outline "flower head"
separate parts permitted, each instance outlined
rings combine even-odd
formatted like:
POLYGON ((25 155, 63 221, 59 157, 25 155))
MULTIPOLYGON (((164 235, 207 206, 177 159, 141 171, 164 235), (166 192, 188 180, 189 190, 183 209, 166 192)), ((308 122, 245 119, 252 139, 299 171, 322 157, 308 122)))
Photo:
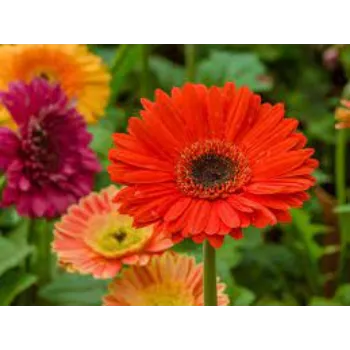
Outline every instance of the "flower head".
POLYGON ((8 92, 0 92, 0 100, 5 105, 18 127, 17 133, 5 127, 0 128, 0 169, 5 172, 7 184, 3 192, 2 206, 16 205, 18 212, 22 215, 32 217, 42 217, 51 218, 64 213, 68 206, 92 190, 94 174, 101 169, 95 155, 89 147, 91 136, 87 131, 85 121, 70 104, 60 87, 41 79, 36 79, 28 84, 20 82, 10 84, 8 92))
MULTIPOLYGON (((196 264, 194 258, 185 255, 181 255, 171 252, 167 252, 160 256, 153 257, 148 265, 142 267, 138 266, 132 267, 126 270, 110 284, 109 293, 104 299, 104 305, 111 306, 203 306, 203 268, 202 264, 196 264)), ((229 304, 229 298, 224 292, 226 286, 222 283, 217 283, 218 305, 225 306, 229 304)))
POLYGON ((108 169, 113 181, 127 185, 115 198, 121 205, 120 211, 134 216, 136 225, 141 226, 153 223, 170 233, 175 242, 189 236, 198 244, 207 238, 214 247, 222 245, 225 234, 237 239, 242 237, 241 229, 250 225, 261 227, 291 220, 288 209, 301 206, 308 196, 305 192, 315 181, 311 174, 319 162, 310 158, 314 151, 304 147, 307 139, 296 131, 298 121, 284 118, 284 108, 282 104, 261 103, 261 98, 245 87, 236 89, 233 83, 228 83, 222 88, 214 87, 208 88, 202 85, 187 84, 182 88, 174 88, 170 97, 158 89, 155 102, 142 99, 144 108, 140 118, 129 118, 128 134, 114 134, 116 148, 110 151, 109 157, 112 163, 108 169))
POLYGON ((338 107, 335 112, 335 117, 337 121, 336 128, 337 129, 339 129, 350 128, 350 101, 348 100, 342 100, 341 103, 341 107, 338 107))
POLYGON ((53 249, 58 255, 60 265, 72 272, 80 272, 84 274, 91 274, 96 278, 112 278, 119 272, 123 264, 132 265, 136 264, 141 265, 147 264, 152 255, 157 255, 172 246, 172 240, 156 233, 152 227, 148 227, 137 229, 133 227, 133 221, 131 217, 118 213, 119 206, 112 201, 118 191, 116 187, 111 186, 98 193, 92 193, 80 200, 79 204, 71 206, 68 211, 55 226, 53 249))
MULTIPOLYGON (((0 78, 0 89, 7 89, 9 83, 20 80, 21 81, 30 82, 33 78, 38 77, 44 78, 51 82, 59 83, 69 99, 74 99, 77 103, 77 109, 84 117, 88 123, 95 121, 98 117, 102 116, 109 97, 109 87, 110 75, 104 66, 100 57, 90 53, 85 45, 2 45, 0 48, 0 61, 1 65, 0 78)), ((10 126, 14 126, 8 113, 0 113, 0 125, 10 126)))

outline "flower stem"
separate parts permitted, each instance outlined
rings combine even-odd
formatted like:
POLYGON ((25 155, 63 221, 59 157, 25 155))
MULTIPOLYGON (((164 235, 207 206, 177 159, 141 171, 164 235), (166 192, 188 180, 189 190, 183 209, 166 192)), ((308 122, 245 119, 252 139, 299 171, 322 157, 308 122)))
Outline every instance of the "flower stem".
POLYGON ((149 97, 149 48, 150 50, 149 45, 145 44, 141 45, 142 64, 141 85, 141 96, 144 97, 149 97))
POLYGON ((205 240, 203 244, 204 268, 204 306, 217 306, 217 299, 216 276, 216 272, 215 249, 210 244, 208 240, 205 240))
MULTIPOLYGON (((335 165, 336 193, 338 205, 342 205, 346 204, 346 144, 347 139, 346 136, 346 129, 341 129, 337 131, 335 162, 335 165)), ((343 227, 340 215, 338 213, 339 217, 340 243, 340 259, 338 273, 338 279, 341 280, 346 258, 347 238, 347 228, 343 227)))
POLYGON ((186 75, 187 81, 193 82, 195 80, 196 70, 195 62, 196 56, 196 49, 194 44, 186 44, 185 47, 185 59, 186 71, 186 75))
POLYGON ((5 185, 6 180, 5 175, 0 174, 0 197, 1 197, 3 189, 5 185))
POLYGON ((336 193, 337 197, 338 205, 342 205, 346 203, 346 163, 345 165, 346 157, 346 129, 341 129, 337 131, 336 153, 335 157, 336 165, 336 193))
POLYGON ((51 251, 52 229, 52 224, 44 219, 36 219, 31 221, 31 239, 36 248, 36 253, 32 262, 31 268, 38 278, 38 285, 42 286, 51 281, 51 251))

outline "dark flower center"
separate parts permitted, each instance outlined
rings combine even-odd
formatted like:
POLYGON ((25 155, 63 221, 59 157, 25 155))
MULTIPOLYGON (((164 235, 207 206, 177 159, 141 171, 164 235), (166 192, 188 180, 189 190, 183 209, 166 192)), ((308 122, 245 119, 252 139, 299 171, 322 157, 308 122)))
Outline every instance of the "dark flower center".
POLYGON ((22 150, 25 161, 25 171, 27 176, 39 184, 58 169, 59 165, 59 160, 58 151, 52 139, 45 130, 39 123, 30 123, 26 134, 23 138, 22 145, 22 150))
POLYGON ((212 153, 202 155, 198 158, 194 160, 191 167, 192 173, 191 174, 195 184, 200 185, 206 188, 209 188, 217 184, 221 184, 226 182, 233 176, 234 172, 234 165, 231 159, 227 157, 222 156, 212 153))
POLYGON ((40 78, 41 78, 48 81, 50 80, 48 75, 44 72, 43 72, 39 74, 40 78))
POLYGON ((125 239, 127 236, 127 232, 122 228, 120 229, 116 232, 111 235, 118 241, 118 243, 122 243, 125 239))
POLYGON ((198 198, 213 199, 226 197, 236 192, 250 180, 251 172, 248 159, 242 149, 232 143, 222 140, 210 139, 196 142, 185 148, 181 153, 175 167, 176 181, 179 190, 187 196, 198 198))

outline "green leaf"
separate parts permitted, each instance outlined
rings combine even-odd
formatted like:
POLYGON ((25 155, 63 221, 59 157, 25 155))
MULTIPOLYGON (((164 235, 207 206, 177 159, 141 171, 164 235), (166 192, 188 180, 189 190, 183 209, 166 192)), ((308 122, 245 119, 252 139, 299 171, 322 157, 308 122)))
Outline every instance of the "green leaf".
POLYGON ((112 66, 111 65, 113 62, 114 56, 115 58, 116 46, 114 45, 90 45, 90 50, 97 55, 101 57, 108 66, 112 66))
MULTIPOLYGON (((250 290, 246 288, 236 285, 232 294, 232 296, 233 300, 231 300, 231 304, 237 306, 248 306, 253 304, 256 298, 256 295, 250 290)), ((231 294, 230 297, 231 299, 231 294)))
POLYGON ((291 212, 293 220, 293 225, 299 233, 299 237, 303 242, 306 249, 313 259, 318 260, 324 253, 325 248, 320 246, 315 239, 318 235, 328 233, 328 228, 324 225, 318 224, 314 224, 311 222, 310 213, 305 210, 299 209, 293 209, 291 212))
POLYGON ((313 297, 309 303, 310 306, 339 306, 343 305, 341 303, 337 301, 332 299, 328 299, 321 297, 313 297))
POLYGON ((313 174, 313 175, 316 179, 318 184, 320 185, 331 182, 331 177, 323 171, 320 169, 316 169, 313 174))
POLYGON ((299 305, 296 299, 291 295, 287 293, 283 293, 282 298, 276 298, 270 295, 267 295, 259 299, 256 305, 261 306, 297 306, 299 305))
POLYGON ((349 231, 350 225, 350 204, 343 204, 345 205, 340 205, 336 207, 334 211, 339 215, 341 228, 342 232, 346 232, 346 239, 347 243, 350 243, 350 229, 349 231))
POLYGON ((3 229, 10 229, 14 227, 19 223, 20 219, 20 218, 16 211, 12 206, 11 208, 1 209, 0 212, 0 228, 3 229))
POLYGON ((346 306, 350 306, 350 284, 343 284, 345 285, 341 285, 337 290, 335 295, 334 300, 346 306))
POLYGON ((116 56, 119 52, 123 51, 115 66, 113 66, 113 73, 111 87, 111 101, 114 101, 118 95, 119 95, 123 88, 123 86, 130 73, 140 64, 141 50, 141 45, 127 45, 127 47, 120 45, 117 49, 116 56))
POLYGON ((244 239, 240 240, 235 240, 230 237, 226 237, 224 243, 220 248, 216 250, 216 256, 217 274, 227 286, 226 293, 230 296, 231 305, 250 305, 255 299, 255 294, 243 287, 236 285, 233 274, 233 269, 241 263, 242 259, 241 246, 253 247, 257 246, 262 241, 261 236, 261 230, 251 227, 244 230, 244 239))
POLYGON ((318 121, 316 122, 310 122, 308 125, 308 135, 310 138, 314 138, 318 140, 321 140, 328 144, 334 144, 335 139, 335 135, 334 118, 332 114, 328 113, 324 116, 320 117, 318 121))
POLYGON ((127 119, 126 114, 124 110, 116 107, 114 106, 109 106, 106 110, 105 117, 100 120, 99 125, 100 126, 107 130, 111 134, 116 131, 124 131, 126 127, 127 123, 127 119))
POLYGON ((223 85, 225 82, 232 81, 238 86, 247 85, 254 91, 258 92, 267 91, 272 88, 272 82, 266 74, 266 70, 264 66, 257 55, 253 53, 246 53, 238 52, 234 53, 226 51, 219 51, 215 50, 210 53, 209 58, 201 62, 198 67, 197 76, 196 80, 209 85, 223 85))
POLYGON ((6 306, 11 304, 15 297, 33 285, 37 280, 36 276, 30 274, 26 274, 18 271, 10 271, 0 277, 0 306, 6 306))
POLYGON ((32 251, 32 247, 28 246, 18 246, 11 241, 10 239, 6 238, 0 236, 0 276, 6 271, 14 267, 19 265, 32 251))
POLYGON ((24 248, 28 246, 28 236, 30 223, 30 219, 22 218, 19 224, 12 230, 8 232, 7 237, 12 243, 16 245, 17 249, 20 248, 18 247, 24 248))
POLYGON ((269 243, 265 243, 258 246, 242 246, 240 250, 242 258, 239 264, 233 268, 233 274, 238 284, 244 286, 249 289, 254 291, 257 296, 261 296, 265 294, 270 294, 279 293, 283 290, 289 287, 289 281, 297 279, 300 275, 301 266, 298 263, 296 255, 289 249, 285 246, 269 243))
POLYGON ((202 262, 203 261, 202 252, 202 246, 203 245, 194 243, 191 239, 186 239, 180 243, 175 245, 173 248, 173 250, 179 253, 191 255, 195 257, 196 263, 202 262))
POLYGON ((111 131, 106 129, 100 125, 99 124, 97 125, 93 125, 88 128, 89 132, 93 135, 93 139, 91 143, 91 146, 92 150, 102 157, 107 158, 108 152, 108 150, 112 147, 113 143, 112 138, 112 133, 111 131))
POLYGON ((345 46, 340 50, 340 58, 343 64, 348 78, 350 78, 350 49, 347 45, 343 45, 345 46))
POLYGON ((162 57, 154 56, 150 58, 149 63, 150 68, 153 72, 157 78, 159 87, 169 92, 173 86, 180 86, 184 83, 185 77, 185 72, 184 68, 162 57))
POLYGON ((227 286, 226 293, 231 297, 233 294, 235 289, 235 285, 231 269, 239 263, 241 259, 241 255, 237 249, 237 241, 236 241, 230 237, 226 237, 224 243, 220 248, 216 250, 216 262, 217 274, 220 279, 225 282, 227 286))
POLYGON ((39 292, 40 297, 55 305, 82 306, 96 306, 102 304, 102 297, 107 294, 108 285, 109 281, 95 279, 89 276, 85 276, 74 274, 65 274, 60 275, 51 283, 43 287, 39 292))
POLYGON ((305 268, 305 272, 309 282, 309 284, 314 293, 319 293, 321 289, 324 279, 319 268, 319 260, 324 254, 329 253, 330 246, 327 246, 327 252, 325 247, 321 246, 317 243, 316 237, 322 234, 326 234, 329 230, 325 225, 315 224, 311 222, 310 214, 308 211, 301 209, 293 209, 291 212, 293 220, 292 224, 285 228, 291 233, 289 234, 294 235, 296 230, 298 235, 294 238, 296 242, 295 247, 304 259, 305 268))

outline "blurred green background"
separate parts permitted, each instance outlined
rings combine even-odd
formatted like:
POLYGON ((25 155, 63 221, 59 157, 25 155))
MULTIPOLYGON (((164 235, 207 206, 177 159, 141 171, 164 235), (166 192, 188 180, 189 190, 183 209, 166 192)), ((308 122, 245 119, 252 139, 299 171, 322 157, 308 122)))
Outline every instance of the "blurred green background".
MULTIPOLYGON (((300 120, 300 128, 308 137, 310 146, 316 148, 316 156, 321 165, 315 175, 319 183, 312 191, 312 198, 303 208, 292 211, 293 223, 264 229, 249 228, 245 230, 245 239, 238 241, 227 238, 217 254, 217 272, 227 285, 232 305, 350 305, 350 279, 347 242, 341 242, 338 224, 338 216, 334 211, 336 200, 334 196, 334 159, 336 136, 334 125, 334 110, 341 96, 346 96, 350 90, 347 85, 350 72, 350 47, 342 45, 109 45, 89 45, 90 50, 101 56, 110 69, 112 76, 110 102, 105 115, 98 124, 88 127, 94 136, 92 147, 97 153, 105 170, 108 163, 107 155, 112 143, 111 135, 114 131, 125 132, 129 116, 138 114, 140 97, 153 98, 154 89, 160 88, 169 92, 173 86, 180 86, 188 80, 211 85, 222 85, 228 81, 234 81, 238 86, 246 85, 272 103, 282 101, 286 104, 287 115, 300 120), (346 254, 346 267, 340 268, 340 250, 346 254)), ((51 255, 53 280, 37 283, 36 276, 27 273, 24 268, 27 258, 37 253, 26 237, 31 228, 32 223, 18 217, 14 209, 0 210, 0 305, 24 304, 23 298, 29 298, 27 304, 54 305, 100 305, 109 281, 99 281, 89 277, 68 274, 55 267, 55 257, 51 255), (31 293, 21 293, 29 289, 31 293)), ((177 246, 175 250, 194 255, 199 262, 202 258, 201 246, 186 241, 177 246)), ((107 174, 104 170, 96 179, 95 189, 100 189, 111 183, 107 174)), ((35 230, 51 240, 52 226, 37 220, 40 228, 35 230)), ((348 211, 346 205, 343 209, 343 215, 346 220, 348 211)))

